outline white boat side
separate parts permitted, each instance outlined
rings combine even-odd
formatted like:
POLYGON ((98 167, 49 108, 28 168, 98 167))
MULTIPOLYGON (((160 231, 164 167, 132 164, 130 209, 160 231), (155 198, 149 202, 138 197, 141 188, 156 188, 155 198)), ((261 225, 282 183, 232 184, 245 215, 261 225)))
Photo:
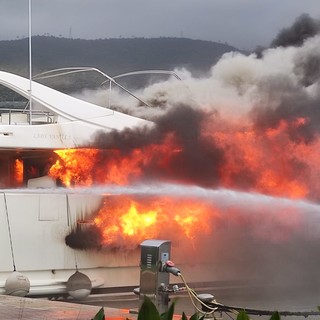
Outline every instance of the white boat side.
MULTIPOLYGON (((93 104, 68 95, 33 81, 32 82, 32 100, 37 108, 44 112, 38 113, 32 117, 32 122, 29 121, 29 110, 11 113, 2 111, 0 126, 0 148, 38 148, 51 149, 80 147, 89 143, 95 133, 99 130, 109 131, 114 130, 120 130, 148 124, 148 121, 93 104)), ((11 73, 0 71, 0 84, 14 91, 28 99, 30 95, 29 91, 31 82, 27 79, 11 73)))
POLYGON ((0 241, 1 245, 0 256, 0 295, 5 293, 5 282, 13 269, 13 262, 19 272, 27 276, 31 284, 30 295, 47 295, 66 294, 66 283, 69 277, 75 272, 76 268, 83 272, 90 278, 93 287, 116 287, 137 285, 139 281, 139 251, 127 252, 119 250, 73 250, 65 244, 65 237, 77 225, 77 221, 89 216, 98 208, 101 203, 102 195, 87 194, 70 190, 57 189, 53 190, 21 190, 1 190, 0 195, 0 241))

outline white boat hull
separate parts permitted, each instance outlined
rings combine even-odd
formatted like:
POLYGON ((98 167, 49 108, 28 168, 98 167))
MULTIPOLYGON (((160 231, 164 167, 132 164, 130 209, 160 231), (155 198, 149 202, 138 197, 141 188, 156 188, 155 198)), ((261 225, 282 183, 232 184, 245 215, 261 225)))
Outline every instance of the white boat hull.
POLYGON ((0 294, 5 292, 4 285, 7 278, 13 270, 13 262, 18 272, 19 271, 29 278, 31 286, 30 295, 66 294, 66 281, 77 268, 91 279, 93 287, 110 287, 133 286, 139 284, 139 250, 127 252, 102 250, 74 250, 66 245, 65 238, 76 225, 78 220, 82 220, 89 216, 98 208, 102 196, 70 193, 58 191, 49 193, 45 191, 41 192, 35 190, 35 192, 11 191, 0 192, 0 239, 2 248, 0 252, 0 294), (12 247, 10 242, 11 235, 12 247))

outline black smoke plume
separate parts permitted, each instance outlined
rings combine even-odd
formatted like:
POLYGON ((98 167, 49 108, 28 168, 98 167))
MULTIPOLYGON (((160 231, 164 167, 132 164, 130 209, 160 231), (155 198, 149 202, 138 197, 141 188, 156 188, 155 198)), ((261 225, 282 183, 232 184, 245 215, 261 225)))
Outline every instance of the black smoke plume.
POLYGON ((260 105, 253 109, 251 115, 255 125, 256 130, 264 132, 267 128, 277 128, 282 120, 287 121, 288 125, 288 129, 287 129, 289 137, 294 143, 303 143, 308 144, 313 142, 320 132, 319 122, 320 124, 320 95, 311 96, 299 87, 283 79, 277 78, 268 84, 268 90, 272 91, 272 95, 276 97, 277 93, 281 98, 279 104, 273 108, 267 106, 263 107, 260 105), (297 125, 296 120, 300 118, 305 120, 301 124, 297 125))
POLYGON ((101 249, 103 237, 102 236, 101 231, 97 226, 93 225, 90 226, 90 227, 83 229, 78 226, 73 229, 65 238, 65 244, 74 249, 83 250, 88 250, 92 249, 95 250, 99 250, 101 249))
POLYGON ((100 133, 95 139, 93 144, 95 147, 107 149, 118 149, 124 156, 136 148, 143 148, 155 144, 162 144, 168 135, 173 135, 176 142, 179 147, 178 152, 171 150, 170 159, 166 167, 160 167, 159 160, 155 158, 144 169, 144 179, 150 179, 157 178, 169 180, 178 180, 186 182, 194 182, 204 186, 215 186, 218 180, 218 169, 223 160, 224 156, 223 150, 216 146, 213 139, 207 139, 202 132, 203 124, 208 117, 213 119, 211 125, 215 126, 214 113, 209 114, 201 110, 197 110, 185 105, 180 105, 173 108, 168 112, 156 120, 154 126, 134 129, 127 129, 120 132, 116 131, 109 133, 100 133))
POLYGON ((282 29, 278 34, 276 38, 271 42, 271 47, 276 47, 283 46, 281 47, 296 46, 301 46, 305 40, 318 34, 320 30, 320 22, 312 18, 307 14, 303 14, 295 20, 294 24, 291 27, 282 29))

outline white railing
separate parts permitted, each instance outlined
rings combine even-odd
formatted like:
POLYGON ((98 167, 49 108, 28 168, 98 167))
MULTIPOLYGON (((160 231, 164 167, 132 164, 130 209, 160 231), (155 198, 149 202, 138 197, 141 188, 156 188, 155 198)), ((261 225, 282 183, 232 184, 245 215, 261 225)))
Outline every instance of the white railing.
POLYGON ((51 113, 47 111, 39 110, 32 110, 31 116, 30 114, 30 110, 11 108, 0 108, 0 124, 14 125, 23 124, 35 124, 33 125, 40 124, 50 124, 55 122, 55 116, 51 113), (30 116, 32 117, 32 121, 30 121, 30 116))
POLYGON ((181 80, 179 76, 175 72, 171 71, 161 70, 148 70, 136 71, 125 73, 118 75, 112 77, 100 70, 96 68, 92 67, 71 67, 67 68, 61 68, 48 71, 38 74, 33 77, 33 80, 47 79, 50 78, 72 74, 84 72, 96 72, 102 75, 105 79, 100 85, 100 86, 104 85, 109 82, 110 84, 109 88, 110 90, 109 99, 109 103, 108 107, 111 107, 110 99, 111 95, 112 84, 118 87, 136 99, 144 105, 148 107, 152 107, 149 104, 123 86, 114 79, 116 79, 129 76, 147 74, 164 74, 175 77, 176 79, 181 80))

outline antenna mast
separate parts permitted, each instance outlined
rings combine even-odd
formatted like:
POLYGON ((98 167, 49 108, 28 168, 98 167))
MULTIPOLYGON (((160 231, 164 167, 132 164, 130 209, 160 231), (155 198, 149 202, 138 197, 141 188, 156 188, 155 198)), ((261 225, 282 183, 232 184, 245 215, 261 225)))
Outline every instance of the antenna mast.
POLYGON ((29 35, 28 37, 29 39, 29 84, 29 124, 32 124, 32 5, 31 0, 27 0, 29 1, 29 33, 28 31, 29 35))

